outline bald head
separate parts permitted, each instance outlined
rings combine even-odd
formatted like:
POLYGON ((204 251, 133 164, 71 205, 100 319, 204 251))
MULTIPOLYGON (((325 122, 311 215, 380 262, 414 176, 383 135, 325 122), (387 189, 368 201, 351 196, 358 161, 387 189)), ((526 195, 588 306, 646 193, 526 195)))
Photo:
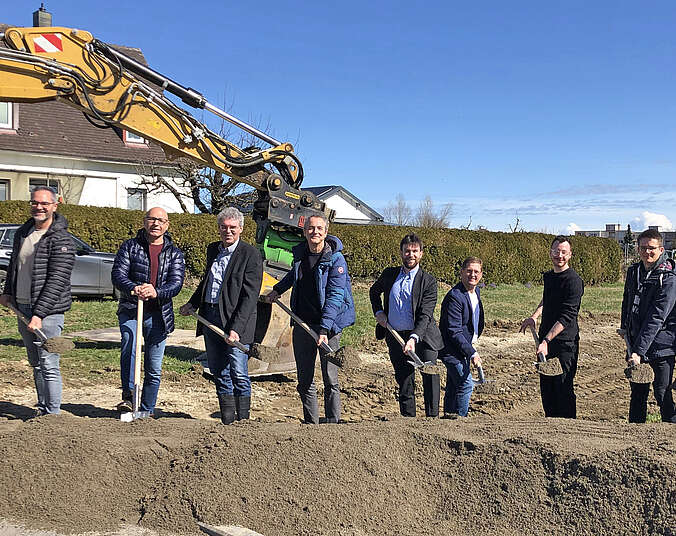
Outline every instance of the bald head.
POLYGON ((169 225, 168 215, 166 211, 159 207, 154 207, 147 211, 144 218, 144 227, 149 243, 154 244, 159 244, 163 243, 163 236, 168 229, 169 225))

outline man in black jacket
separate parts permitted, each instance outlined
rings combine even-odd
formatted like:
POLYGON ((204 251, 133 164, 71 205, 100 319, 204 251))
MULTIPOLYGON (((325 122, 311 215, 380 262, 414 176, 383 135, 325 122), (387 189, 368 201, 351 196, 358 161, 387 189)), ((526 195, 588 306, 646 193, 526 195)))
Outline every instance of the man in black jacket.
POLYGON ((4 306, 14 305, 29 321, 27 326, 20 320, 18 324, 27 353, 29 363, 32 367, 38 397, 37 415, 60 413, 62 385, 58 354, 49 352, 34 343, 38 340, 34 330, 39 329, 48 338, 60 336, 64 323, 64 313, 71 308, 71 294, 70 277, 74 263, 75 251, 72 239, 68 233, 66 219, 56 212, 58 202, 54 191, 47 187, 37 187, 31 194, 31 218, 16 231, 4 290, 0 298, 0 303, 4 306))
POLYGON ((111 273, 112 283, 121 293, 118 309, 118 317, 121 334, 121 366, 122 400, 118 406, 119 411, 132 411, 132 400, 134 361, 131 356, 135 353, 138 299, 143 300, 143 336, 145 345, 144 360, 144 378, 140 410, 153 414, 159 390, 166 338, 174 329, 173 297, 179 293, 183 284, 185 265, 183 253, 173 242, 167 232, 169 225, 168 215, 164 209, 156 207, 145 213, 143 229, 138 230, 136 237, 125 241, 117 252, 111 273))
MULTIPOLYGON (((410 234, 403 237, 400 243, 401 266, 386 268, 370 289, 369 294, 373 312, 377 321, 376 336, 378 340, 385 338, 399 388, 399 402, 401 415, 411 417, 416 416, 415 391, 415 371, 406 353, 412 350, 424 361, 435 361, 439 350, 444 347, 441 334, 433 316, 437 300, 437 281, 433 276, 420 268, 419 263, 423 255, 423 242, 416 234, 410 234), (386 328, 388 323, 400 334, 406 343, 403 349, 386 328)), ((426 417, 438 417, 440 391, 439 384, 439 374, 423 374, 423 385, 426 417)))
POLYGON ((522 322, 520 331, 525 332, 542 315, 539 333, 540 342, 537 352, 550 357, 558 357, 564 372, 557 376, 540 375, 540 387, 543 409, 546 417, 576 418, 576 397, 574 391, 574 378, 577 369, 579 349, 579 331, 577 319, 584 289, 583 280, 569 265, 572 254, 571 245, 567 236, 559 235, 554 238, 550 248, 550 258, 554 269, 543 274, 543 297, 533 314, 522 322))
POLYGON ((250 417, 251 384, 248 372, 248 355, 231 344, 237 341, 246 346, 254 342, 257 313, 257 304, 262 281, 262 256, 256 248, 240 240, 244 222, 243 214, 234 207, 229 207, 218 213, 218 227, 221 241, 209 244, 206 253, 206 271, 189 301, 180 308, 180 313, 187 316, 198 310, 201 316, 224 331, 228 337, 226 341, 211 330, 198 324, 197 335, 203 334, 206 348, 209 367, 214 377, 223 424, 229 424, 236 420, 246 420, 250 417))
MULTIPOLYGON (((661 421, 676 423, 676 410, 671 389, 676 353, 676 283, 675 263, 665 255, 661 233, 654 229, 649 229, 642 232, 637 239, 641 261, 632 265, 627 271, 623 297, 620 336, 628 335, 631 353, 627 360, 629 365, 637 365, 642 362, 648 362, 655 374, 653 385, 655 399, 660 407, 661 421)), ((629 415, 629 422, 639 423, 646 422, 649 384, 630 383, 631 393, 629 415)))

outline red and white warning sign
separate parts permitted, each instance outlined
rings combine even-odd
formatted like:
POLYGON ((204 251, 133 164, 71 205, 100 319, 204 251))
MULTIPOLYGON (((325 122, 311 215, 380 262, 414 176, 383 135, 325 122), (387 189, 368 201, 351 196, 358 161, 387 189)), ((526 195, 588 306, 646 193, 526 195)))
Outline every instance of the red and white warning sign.
POLYGON ((62 38, 61 34, 40 34, 34 38, 35 53, 50 53, 63 52, 62 38))

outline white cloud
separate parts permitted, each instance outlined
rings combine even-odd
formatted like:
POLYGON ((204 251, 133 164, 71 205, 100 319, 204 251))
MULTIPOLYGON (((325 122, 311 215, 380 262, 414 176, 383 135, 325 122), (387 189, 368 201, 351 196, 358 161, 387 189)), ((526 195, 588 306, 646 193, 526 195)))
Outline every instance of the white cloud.
POLYGON ((582 228, 576 224, 572 222, 567 225, 566 230, 566 234, 569 235, 574 235, 576 230, 577 231, 582 230, 582 228))
POLYGON ((640 217, 634 218, 634 222, 642 229, 646 229, 650 226, 659 226, 660 230, 666 231, 674 229, 672 222, 666 215, 643 211, 640 217))

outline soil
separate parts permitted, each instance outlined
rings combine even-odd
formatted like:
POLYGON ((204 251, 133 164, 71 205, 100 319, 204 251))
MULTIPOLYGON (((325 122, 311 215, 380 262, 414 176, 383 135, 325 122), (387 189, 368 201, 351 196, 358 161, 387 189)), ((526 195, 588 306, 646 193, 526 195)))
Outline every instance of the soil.
MULTIPOLYGON (((623 374, 624 342, 615 334, 616 318, 581 318, 582 342, 577 376, 578 420, 543 419, 531 339, 508 323, 490 324, 479 347, 490 388, 475 390, 469 419, 424 419, 420 392, 418 419, 399 418, 395 384, 385 347, 374 342, 358 359, 347 360, 340 372, 344 424, 303 426, 294 375, 254 379, 251 421, 221 426, 213 385, 202 377, 198 364, 189 375, 165 374, 160 388, 158 418, 122 423, 113 409, 120 396, 114 371, 102 371, 100 381, 64 377, 63 414, 29 419, 36 398, 27 362, 0 362, 0 534, 120 534, 137 536, 155 534, 199 534, 198 521, 217 526, 238 525, 266 535, 334 535, 339 536, 487 534, 676 534, 676 426, 660 423, 630 425, 626 421, 630 385, 623 374)), ((651 398, 650 412, 658 412, 651 398)))

